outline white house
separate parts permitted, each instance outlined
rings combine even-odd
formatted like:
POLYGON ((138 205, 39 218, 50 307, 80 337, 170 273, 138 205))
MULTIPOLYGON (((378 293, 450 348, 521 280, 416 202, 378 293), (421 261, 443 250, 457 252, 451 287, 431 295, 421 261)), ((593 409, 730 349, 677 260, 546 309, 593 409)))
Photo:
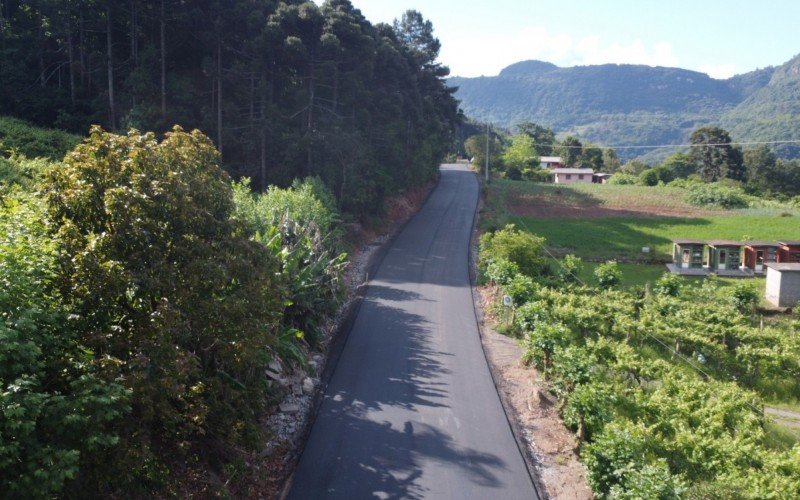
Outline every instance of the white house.
POLYGON ((553 177, 553 182, 561 184, 576 183, 593 183, 593 170, 589 168, 554 168, 550 171, 553 177))
POLYGON ((562 158, 557 156, 541 156, 540 159, 540 168, 550 168, 548 169, 557 168, 563 167, 562 158))

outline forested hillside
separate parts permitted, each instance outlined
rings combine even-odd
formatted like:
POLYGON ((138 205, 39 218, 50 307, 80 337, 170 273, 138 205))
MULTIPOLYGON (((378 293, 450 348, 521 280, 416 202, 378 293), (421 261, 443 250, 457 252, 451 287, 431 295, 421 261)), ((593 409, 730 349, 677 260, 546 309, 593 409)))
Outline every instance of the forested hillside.
POLYGON ((250 176, 258 189, 270 184, 289 185, 296 176, 319 175, 335 193, 345 211, 360 213, 378 209, 384 193, 430 178, 449 145, 458 107, 443 80, 449 70, 436 62, 439 46, 429 22, 413 11, 394 25, 372 25, 346 0, 329 0, 322 5, 296 0, 207 0, 187 2, 176 0, 6 0, 0 6, 0 113, 85 135, 91 124, 102 124, 106 129, 124 131, 133 128, 165 132, 177 123, 185 129, 199 128, 212 138, 228 170, 236 176, 250 176))
MULTIPOLYGON (((767 84, 756 91, 734 109, 724 114, 721 120, 722 124, 730 130, 733 136, 756 141, 787 140, 800 140, 800 56, 797 56, 774 71, 767 84)), ((775 145, 775 150, 780 156, 800 157, 800 144, 795 144, 775 145)))
MULTIPOLYGON (((777 68, 765 68, 724 80, 717 80, 698 72, 672 68, 612 64, 563 68, 539 61, 524 61, 505 68, 497 77, 451 78, 447 82, 458 88, 457 95, 467 116, 507 127, 529 120, 551 127, 559 134, 571 134, 601 145, 632 145, 685 143, 693 130, 703 125, 721 123, 731 130, 734 140, 760 140, 775 141, 795 139, 800 105, 800 75, 796 58, 777 68)), ((643 155, 647 150, 618 150, 623 159, 643 155)), ((778 150, 784 156, 796 156, 797 148, 783 148, 778 150)))

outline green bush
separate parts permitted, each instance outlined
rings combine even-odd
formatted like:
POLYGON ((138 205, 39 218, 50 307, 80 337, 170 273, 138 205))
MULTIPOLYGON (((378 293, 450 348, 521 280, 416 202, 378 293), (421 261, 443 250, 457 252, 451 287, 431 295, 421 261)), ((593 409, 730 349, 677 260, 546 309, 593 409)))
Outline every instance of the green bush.
POLYGON ((727 209, 746 208, 749 204, 745 194, 741 189, 736 187, 724 186, 720 184, 695 184, 690 186, 686 198, 687 202, 696 206, 713 206, 727 209))
POLYGON ((638 176, 638 183, 645 186, 655 186, 661 183, 666 184, 670 182, 674 179, 674 174, 669 168, 661 166, 662 167, 656 167, 645 170, 638 176))
POLYGON ((740 313, 748 315, 753 313, 760 297, 759 293, 751 283, 743 282, 738 282, 730 292, 730 302, 740 313))
POLYGON ((530 310, 527 314, 529 323, 532 322, 534 326, 525 328, 527 332, 524 341, 525 352, 523 356, 523 362, 533 365, 544 372, 545 377, 548 377, 553 365, 553 357, 556 351, 565 347, 569 344, 570 336, 569 330, 561 324, 545 322, 545 313, 540 311, 536 315, 530 314, 536 311, 530 310))
POLYGON ((25 191, 32 190, 36 184, 41 180, 43 174, 51 164, 44 158, 29 159, 23 156, 16 154, 12 154, 7 157, 0 155, 0 195, 10 192, 13 187, 17 186, 25 191))
POLYGON ((616 261, 608 261, 595 268, 594 273, 600 287, 604 289, 609 289, 620 285, 622 277, 622 273, 616 261))
POLYGON ((538 182, 543 183, 550 182, 552 175, 549 169, 545 169, 536 167, 538 168, 527 168, 522 170, 522 175, 523 179, 534 182, 538 182))
POLYGON ((511 166, 506 168, 505 174, 505 178, 511 180, 522 180, 522 172, 517 166, 511 166))
POLYGON ((279 275, 284 288, 288 291, 288 304, 284 311, 282 324, 295 334, 281 336, 286 342, 295 343, 303 338, 315 346, 320 339, 320 329, 325 320, 337 311, 343 297, 342 272, 345 264, 346 254, 340 252, 341 217, 335 206, 335 199, 319 178, 308 178, 302 181, 296 181, 291 188, 283 189, 272 186, 263 194, 252 194, 247 179, 234 185, 235 217, 246 225, 248 235, 265 246, 279 263, 279 275))
POLYGON ((45 211, 39 199, 6 198, 0 205, 0 478, 0 495, 4 498, 45 498, 58 496, 66 484, 81 474, 85 477, 92 474, 92 466, 101 461, 104 453, 118 442, 120 417, 128 411, 127 393, 116 381, 103 379, 93 365, 93 353, 81 343, 69 310, 64 308, 56 287, 59 258, 58 241, 50 234, 45 211))
POLYGON ((71 149, 81 141, 80 137, 60 130, 39 128, 15 118, 5 117, 0 117, 0 143, 3 147, 14 151, 30 158, 41 157, 48 158, 52 160, 59 160, 71 149))
POLYGON ((517 265, 521 273, 531 277, 535 277, 546 273, 546 261, 542 253, 544 243, 544 239, 529 233, 515 229, 514 225, 510 224, 501 229, 492 233, 486 233, 481 236, 480 241, 479 265, 482 270, 486 270, 490 262, 497 259, 504 259, 517 265))
POLYGON ((615 173, 608 179, 607 184, 616 185, 635 185, 637 182, 637 177, 633 175, 620 172, 615 173))
POLYGON ((511 282, 520 272, 518 265, 503 258, 498 258, 489 261, 483 274, 488 280, 500 286, 505 286, 511 282))
POLYGON ((49 211, 64 245, 60 274, 61 292, 73 315, 83 343, 93 352, 93 366, 101 369, 107 380, 120 380, 131 393, 133 416, 125 422, 117 456, 107 462, 115 487, 148 487, 154 471, 163 468, 164 460, 184 460, 202 449, 204 461, 223 462, 232 446, 258 446, 261 427, 258 418, 268 400, 264 370, 277 337, 288 295, 279 276, 279 261, 265 247, 241 234, 237 221, 233 219, 234 203, 230 180, 219 167, 219 155, 210 140, 197 130, 188 134, 177 127, 158 143, 154 134, 132 131, 125 137, 104 132, 96 127, 85 141, 66 156, 64 167, 53 170, 46 189, 49 211))
POLYGON ((528 276, 521 274, 517 274, 511 281, 504 286, 504 290, 512 299, 515 306, 519 306, 533 299, 539 286, 535 283, 533 279, 528 276))
POLYGON ((683 281, 683 279, 679 276, 670 272, 666 272, 655 282, 654 291, 657 295, 675 297, 679 294, 683 281))
POLYGON ((556 274, 559 280, 567 284, 576 283, 580 281, 579 276, 583 269, 583 263, 581 259, 572 254, 568 254, 561 261, 556 274))

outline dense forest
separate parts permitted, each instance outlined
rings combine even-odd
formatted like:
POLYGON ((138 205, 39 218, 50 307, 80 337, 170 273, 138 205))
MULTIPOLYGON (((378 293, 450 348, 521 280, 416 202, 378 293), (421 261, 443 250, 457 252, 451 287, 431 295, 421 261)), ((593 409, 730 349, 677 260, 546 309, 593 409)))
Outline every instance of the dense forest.
POLYGON ((187 2, 180 0, 4 0, 0 5, 0 113, 85 135, 92 123, 113 131, 139 130, 168 131, 175 123, 187 130, 197 128, 211 136, 226 167, 235 177, 249 176, 257 189, 272 184, 288 186, 295 177, 320 176, 336 195, 344 211, 358 214, 378 210, 385 193, 431 178, 451 142, 452 130, 458 118, 458 106, 444 80, 449 70, 436 62, 439 46, 430 23, 412 10, 392 25, 369 23, 348 0, 330 0, 319 6, 312 2, 260 0, 212 0, 187 2))
MULTIPOLYGON (((507 67, 496 76, 469 78, 452 77, 447 82, 459 88, 457 95, 467 116, 503 127, 511 127, 522 121, 531 120, 552 128, 561 136, 573 134, 582 140, 608 146, 627 145, 686 144, 693 129, 709 125, 720 125, 726 128, 736 141, 797 141, 797 122, 800 109, 799 74, 800 60, 799 56, 778 67, 768 67, 723 80, 714 79, 703 73, 675 68, 609 64, 593 66, 560 67, 540 61, 523 61, 507 67)), ((632 148, 617 151, 623 160, 640 157, 649 162, 662 161, 665 156, 678 150, 660 149, 655 151, 632 148)), ((800 153, 796 144, 780 144, 775 147, 775 153, 784 158, 797 157, 800 153)))

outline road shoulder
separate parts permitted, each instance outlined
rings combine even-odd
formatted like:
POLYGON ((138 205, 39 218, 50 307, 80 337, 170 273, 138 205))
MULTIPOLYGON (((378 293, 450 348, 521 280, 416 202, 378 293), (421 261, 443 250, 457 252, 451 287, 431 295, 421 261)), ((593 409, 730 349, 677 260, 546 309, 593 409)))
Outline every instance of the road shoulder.
POLYGON ((578 460, 574 435, 563 425, 553 399, 539 380, 535 369, 521 365, 523 350, 516 340, 496 332, 493 326, 496 322, 490 311, 490 306, 497 298, 495 289, 476 286, 478 238, 480 234, 475 224, 470 253, 472 293, 483 349, 497 390, 518 445, 528 467, 537 490, 542 498, 592 500, 593 495, 586 481, 584 468, 578 460))

